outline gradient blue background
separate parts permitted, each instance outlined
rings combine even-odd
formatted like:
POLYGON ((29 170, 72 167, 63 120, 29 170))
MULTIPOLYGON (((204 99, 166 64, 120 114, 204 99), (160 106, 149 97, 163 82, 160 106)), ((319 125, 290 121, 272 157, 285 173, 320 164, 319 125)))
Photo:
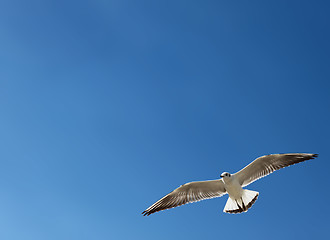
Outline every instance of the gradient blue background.
POLYGON ((158 239, 326 239, 329 231, 329 199, 330 71, 329 1, 216 1, 166 1, 92 0, 68 1, 4 0, 0 5, 0 239, 11 240, 158 239), (141 212, 154 202, 183 183, 200 180, 216 179, 223 171, 236 172, 257 157, 265 154, 287 152, 320 153, 319 158, 277 172, 251 185, 247 189, 260 191, 260 197, 249 212, 239 215, 222 214, 228 196, 179 207, 143 218, 141 212))

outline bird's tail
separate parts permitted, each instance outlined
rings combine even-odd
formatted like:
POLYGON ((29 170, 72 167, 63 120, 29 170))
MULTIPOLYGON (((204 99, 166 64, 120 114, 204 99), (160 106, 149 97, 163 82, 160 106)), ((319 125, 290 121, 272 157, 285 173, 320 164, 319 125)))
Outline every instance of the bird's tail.
POLYGON ((227 213, 240 213, 245 212, 254 204, 257 199, 259 194, 258 192, 245 189, 243 191, 242 197, 239 199, 233 199, 229 197, 223 211, 227 213))

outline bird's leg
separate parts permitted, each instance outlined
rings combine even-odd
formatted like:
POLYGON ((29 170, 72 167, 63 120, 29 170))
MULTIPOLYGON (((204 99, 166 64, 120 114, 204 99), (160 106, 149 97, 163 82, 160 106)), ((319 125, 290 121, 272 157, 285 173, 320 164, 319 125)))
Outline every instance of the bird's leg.
POLYGON ((243 209, 245 212, 247 210, 245 205, 243 199, 241 198, 243 209))
MULTIPOLYGON (((240 211, 244 211, 240 205, 238 203, 236 199, 235 198, 236 203, 239 208, 240 211)), ((244 204, 242 200, 243 206, 244 204)))

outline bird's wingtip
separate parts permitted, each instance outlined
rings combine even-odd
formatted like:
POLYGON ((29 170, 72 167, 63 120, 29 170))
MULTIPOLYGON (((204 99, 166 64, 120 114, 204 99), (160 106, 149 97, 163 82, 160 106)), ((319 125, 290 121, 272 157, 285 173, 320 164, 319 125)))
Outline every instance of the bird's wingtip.
POLYGON ((149 216, 151 214, 149 212, 145 211, 144 210, 141 214, 144 216, 149 216))

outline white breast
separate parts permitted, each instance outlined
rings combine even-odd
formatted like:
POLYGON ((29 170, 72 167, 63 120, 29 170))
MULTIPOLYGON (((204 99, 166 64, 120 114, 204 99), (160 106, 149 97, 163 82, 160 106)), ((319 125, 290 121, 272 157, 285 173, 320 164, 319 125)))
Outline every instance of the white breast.
POLYGON ((230 198, 235 199, 240 199, 242 197, 243 191, 242 187, 241 186, 237 180, 236 180, 234 176, 230 176, 232 177, 225 177, 223 178, 225 185, 226 191, 227 191, 230 198))

